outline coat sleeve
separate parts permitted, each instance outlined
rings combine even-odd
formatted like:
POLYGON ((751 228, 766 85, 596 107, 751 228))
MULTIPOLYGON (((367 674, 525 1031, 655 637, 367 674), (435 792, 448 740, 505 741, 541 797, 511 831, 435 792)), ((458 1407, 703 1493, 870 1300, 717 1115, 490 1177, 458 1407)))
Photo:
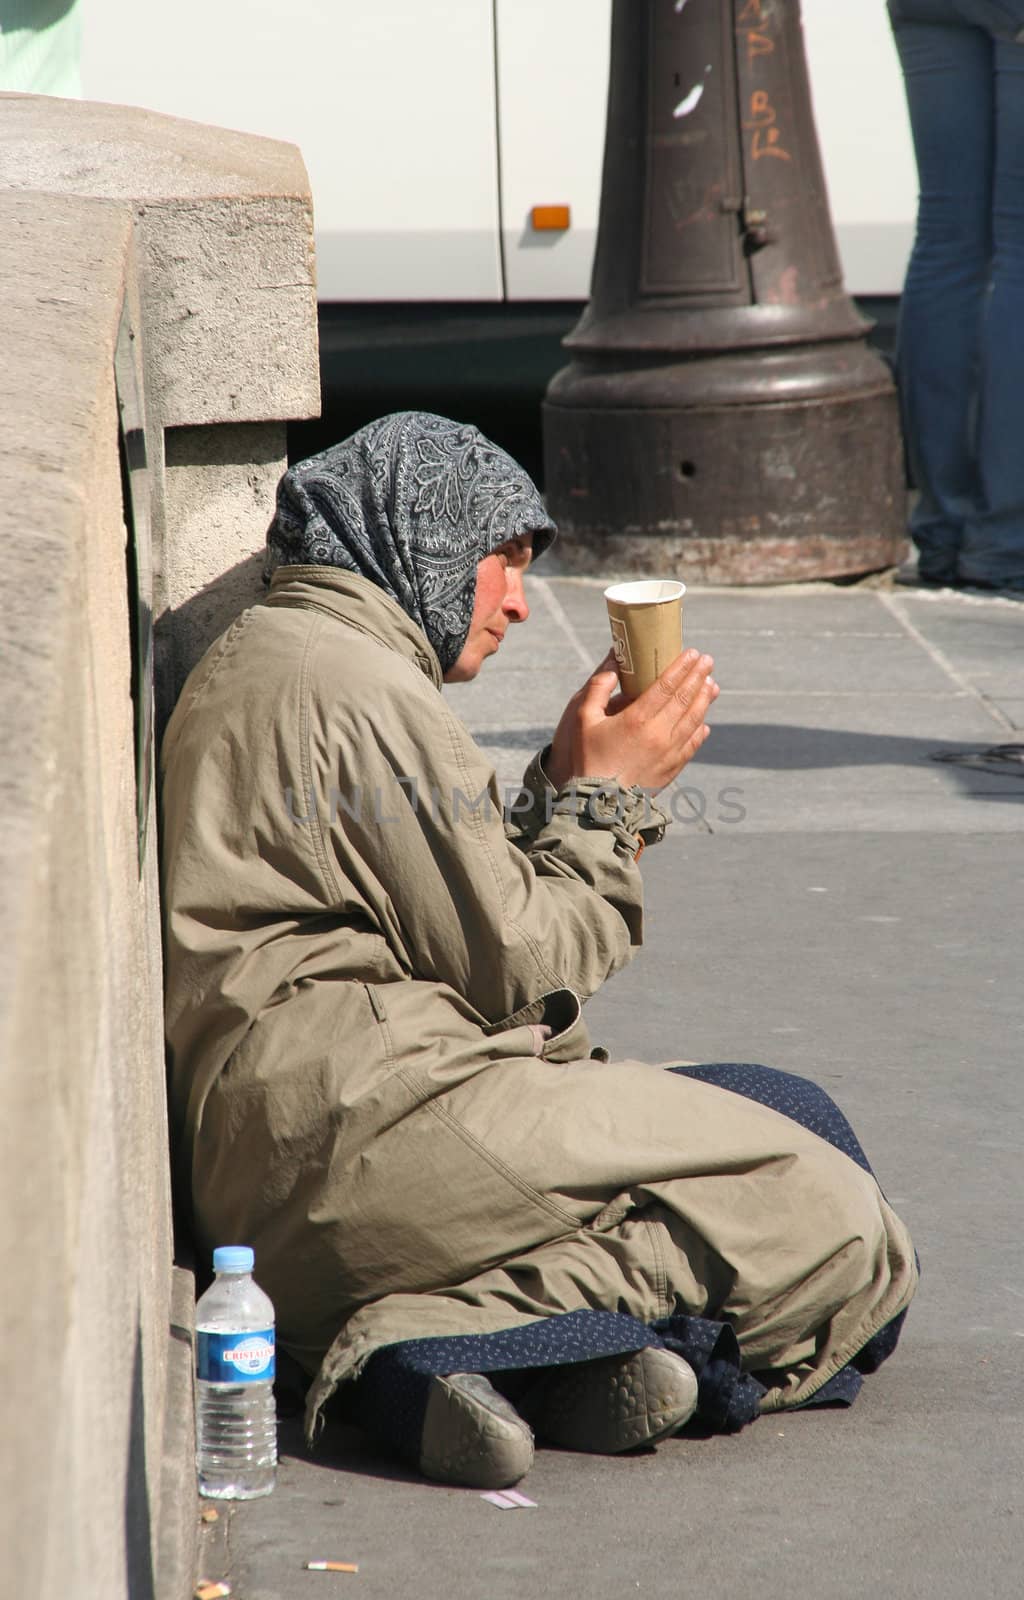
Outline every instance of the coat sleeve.
POLYGON ((536 757, 527 770, 514 839, 509 838, 493 769, 439 694, 428 685, 385 706, 348 705, 327 746, 339 789, 334 805, 318 805, 325 871, 335 903, 362 902, 410 976, 449 984, 492 1024, 511 1016, 556 988, 569 988, 585 999, 630 958, 642 939, 642 885, 636 859, 642 842, 661 836, 665 819, 642 793, 594 778, 555 796, 536 757))

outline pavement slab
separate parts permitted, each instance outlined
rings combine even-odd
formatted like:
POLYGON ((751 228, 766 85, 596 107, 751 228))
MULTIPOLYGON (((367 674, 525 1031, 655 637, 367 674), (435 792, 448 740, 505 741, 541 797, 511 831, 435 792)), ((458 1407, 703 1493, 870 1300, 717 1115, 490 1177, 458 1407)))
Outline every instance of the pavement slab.
MULTIPOLYGON (((669 797, 679 827, 754 831, 830 831, 840 822, 845 830, 952 831, 975 826, 1011 832, 1021 827, 1024 771, 977 759, 991 746, 1011 740, 1024 715, 1024 606, 999 599, 908 597, 892 592, 812 585, 765 591, 694 590, 687 595, 685 634, 714 655, 722 693, 712 713, 712 736, 669 797), (991 627, 992 660, 985 656, 980 634, 991 627)), ((608 644, 607 622, 600 581, 533 577, 528 589, 535 616, 545 625, 510 629, 503 648, 501 668, 453 691, 452 702, 494 764, 503 793, 514 793, 527 760, 547 740, 567 697, 599 662, 608 644)))
MULTIPOLYGON (((617 1055, 648 1060, 759 1060, 821 1081, 851 1119, 891 1201, 913 1230, 923 1276, 899 1349, 850 1408, 765 1417, 731 1438, 684 1436, 627 1457, 600 1458, 542 1449, 522 1488, 538 1505, 507 1514, 472 1492, 431 1485, 373 1454, 354 1431, 334 1424, 310 1457, 295 1418, 283 1420, 281 1481, 270 1499, 226 1508, 204 1575, 228 1577, 237 1600, 301 1600, 340 1595, 528 1600, 579 1593, 592 1600, 699 1593, 745 1600, 1007 1597, 1019 1595, 1024 1536, 1024 1250, 1021 1230, 1024 1022, 1024 778, 977 760, 1024 725, 1024 606, 997 598, 812 585, 766 591, 693 591, 687 598, 687 634, 712 651, 723 687, 706 747, 665 798, 679 819, 643 864, 647 891, 645 948, 587 1007, 591 1033, 617 1055), (301 1563, 318 1558, 358 1561, 358 1575, 306 1573, 301 1563)), ((566 700, 604 653, 608 635, 600 584, 537 572, 529 581, 535 625, 510 631, 500 663, 450 697, 509 785, 548 734, 566 700)))

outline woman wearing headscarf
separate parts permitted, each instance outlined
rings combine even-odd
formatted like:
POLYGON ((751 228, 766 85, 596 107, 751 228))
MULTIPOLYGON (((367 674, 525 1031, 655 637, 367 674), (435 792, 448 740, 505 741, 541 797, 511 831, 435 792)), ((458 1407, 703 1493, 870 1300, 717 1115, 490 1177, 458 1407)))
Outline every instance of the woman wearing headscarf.
POLYGON ((528 611, 522 576, 556 531, 526 473, 473 428, 422 413, 386 417, 283 475, 268 543, 269 593, 215 643, 188 680, 163 743, 163 837, 168 1041, 174 1138, 199 1244, 247 1241, 277 1310, 279 1340, 309 1375, 308 1432, 337 1386, 374 1438, 440 1480, 495 1488, 523 1476, 538 1438, 574 1448, 613 1452, 675 1432, 694 1412, 710 1427, 734 1428, 763 1410, 845 1398, 891 1348, 917 1279, 913 1251, 842 1115, 814 1085, 752 1066, 664 1069, 592 1048, 581 1006, 641 943, 640 851, 660 838, 666 822, 651 800, 701 745, 715 692, 710 659, 688 651, 632 707, 621 704, 607 660, 574 697, 506 820, 491 769, 443 697, 442 683, 474 676, 528 611))

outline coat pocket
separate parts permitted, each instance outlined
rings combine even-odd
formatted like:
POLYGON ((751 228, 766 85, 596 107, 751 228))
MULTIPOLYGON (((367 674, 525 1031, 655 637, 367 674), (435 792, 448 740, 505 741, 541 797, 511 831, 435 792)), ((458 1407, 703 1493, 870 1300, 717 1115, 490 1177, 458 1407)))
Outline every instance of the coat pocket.
POLYGON ((582 1003, 580 997, 569 988, 560 988, 543 995, 487 1030, 488 1036, 527 1025, 543 1024, 552 1030, 541 1051, 541 1059, 560 1064, 583 1059, 589 1056, 591 1049, 590 1035, 582 1015, 582 1003))

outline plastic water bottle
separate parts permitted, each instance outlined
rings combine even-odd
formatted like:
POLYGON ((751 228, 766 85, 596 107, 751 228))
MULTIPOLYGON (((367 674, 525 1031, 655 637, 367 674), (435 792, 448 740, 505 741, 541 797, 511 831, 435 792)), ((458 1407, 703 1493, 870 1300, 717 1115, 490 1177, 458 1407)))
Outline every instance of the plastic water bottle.
POLYGON ((274 1307, 271 1301, 253 1280, 254 1251, 244 1246, 224 1246, 213 1250, 214 1282, 199 1299, 196 1309, 197 1357, 197 1467, 200 1493, 208 1498, 247 1499, 268 1495, 275 1485, 277 1457, 276 1416, 273 1386, 275 1367, 274 1307))

